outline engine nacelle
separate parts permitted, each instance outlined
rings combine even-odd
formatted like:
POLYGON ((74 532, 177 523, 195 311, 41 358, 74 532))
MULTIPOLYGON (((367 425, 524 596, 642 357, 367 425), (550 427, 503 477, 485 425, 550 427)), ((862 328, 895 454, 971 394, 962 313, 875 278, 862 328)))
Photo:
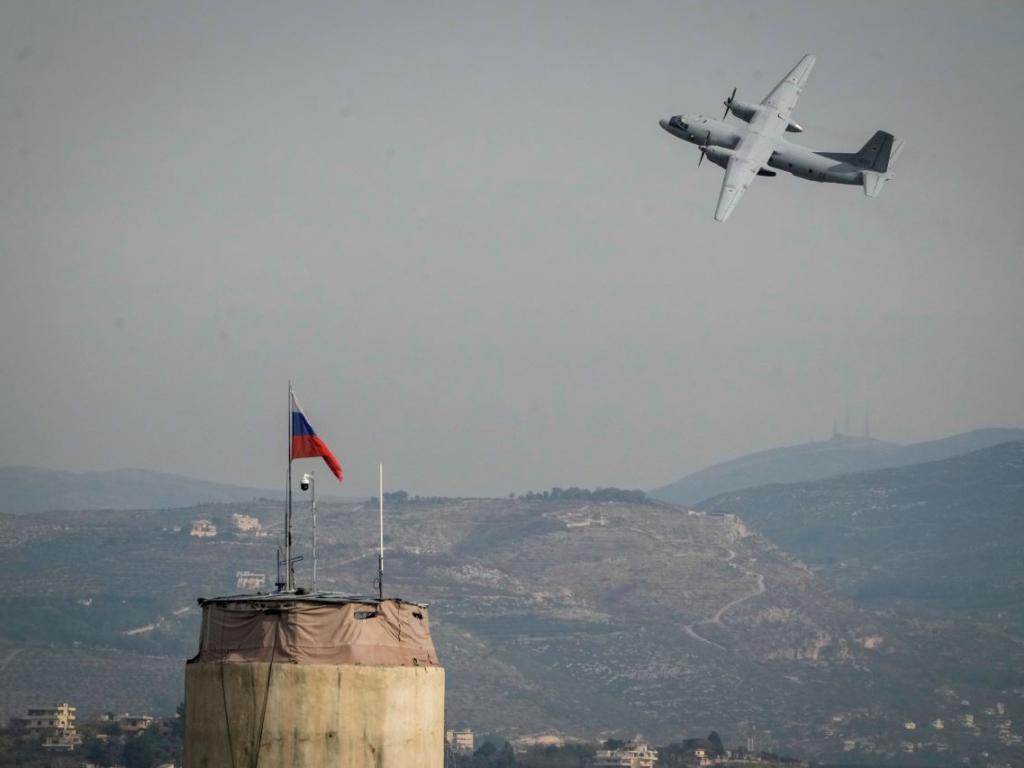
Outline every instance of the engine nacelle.
POLYGON ((728 108, 735 116, 744 121, 748 122, 756 115, 761 106, 745 102, 734 98, 726 103, 728 108))
MULTIPOLYGON (((705 155, 709 161, 723 168, 727 168, 729 161, 735 153, 733 149, 715 146, 708 146, 705 151, 705 155)), ((777 176, 776 172, 767 166, 764 166, 758 170, 758 175, 772 177, 777 176)))
MULTIPOLYGON (((733 98, 726 101, 725 104, 730 112, 743 121, 748 122, 762 109, 762 105, 756 105, 733 98)), ((795 122, 789 121, 785 130, 788 132, 798 133, 803 132, 804 128, 795 122)))
POLYGON ((705 151, 707 159, 711 162, 723 168, 726 168, 729 160, 734 154, 734 150, 722 147, 712 146, 708 146, 705 151))

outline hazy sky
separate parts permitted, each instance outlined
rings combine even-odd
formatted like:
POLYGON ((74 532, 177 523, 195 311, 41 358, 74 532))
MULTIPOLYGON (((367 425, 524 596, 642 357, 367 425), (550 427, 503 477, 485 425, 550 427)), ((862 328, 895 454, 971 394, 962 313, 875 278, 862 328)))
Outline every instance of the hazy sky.
POLYGON ((5 2, 0 8, 0 462, 82 470, 135 466, 261 486, 280 485, 285 470, 286 382, 291 376, 311 422, 346 465, 345 493, 370 493, 383 459, 391 485, 419 493, 496 494, 561 485, 651 487, 740 452, 827 436, 848 405, 857 432, 869 401, 876 435, 907 443, 981 426, 1024 424, 1024 286, 1022 197, 1024 101, 1024 4, 1007 2, 339 3, 5 2), (797 140, 814 148, 854 152, 879 127, 908 140, 895 180, 876 201, 856 188, 818 185, 787 177, 757 180, 727 225, 712 220, 722 172, 659 128, 658 119, 686 111, 718 116, 733 85, 741 98, 759 101, 807 51, 819 60, 794 116, 807 130, 797 140))

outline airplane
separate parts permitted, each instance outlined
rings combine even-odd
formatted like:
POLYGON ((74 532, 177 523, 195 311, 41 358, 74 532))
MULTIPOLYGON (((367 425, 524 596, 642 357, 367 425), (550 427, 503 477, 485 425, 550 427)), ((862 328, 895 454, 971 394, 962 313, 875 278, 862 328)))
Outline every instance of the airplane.
POLYGON ((759 105, 736 99, 736 87, 724 103, 726 110, 721 120, 695 115, 682 114, 660 121, 660 126, 670 134, 700 147, 699 167, 705 157, 711 162, 726 169, 714 217, 720 223, 727 220, 755 176, 776 176, 779 170, 816 182, 862 185, 867 197, 877 197, 886 182, 895 178, 892 169, 904 145, 888 132, 878 130, 857 153, 817 152, 789 142, 782 135, 787 132, 798 133, 804 129, 791 120, 791 114, 815 64, 816 56, 806 55, 759 105), (730 113, 747 123, 748 127, 737 126, 724 122, 730 113))

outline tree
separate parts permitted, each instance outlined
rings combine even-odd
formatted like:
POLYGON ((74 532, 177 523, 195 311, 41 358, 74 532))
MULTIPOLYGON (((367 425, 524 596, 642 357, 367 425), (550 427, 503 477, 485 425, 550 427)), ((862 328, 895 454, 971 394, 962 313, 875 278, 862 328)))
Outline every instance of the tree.
POLYGON ((186 720, 185 702, 181 701, 176 709, 176 716, 171 722, 171 733, 174 738, 179 741, 183 741, 184 735, 184 727, 186 720))
POLYGON ((497 748, 493 742, 487 741, 475 752, 475 756, 486 757, 491 757, 497 752, 497 748))
POLYGON ((723 756, 725 752, 724 746, 720 737, 717 731, 713 731, 708 735, 707 740, 710 744, 715 756, 723 756))
POLYGON ((120 742, 113 740, 101 741, 97 739, 92 739, 87 742, 85 749, 85 756, 89 761, 103 766, 114 765, 120 762, 121 758, 120 742))
POLYGON ((496 755, 493 764, 497 768, 515 768, 516 764, 515 754, 510 744, 506 741, 496 755))
POLYGON ((158 757, 158 751, 154 743, 154 739, 148 734, 141 734, 125 742, 123 754, 123 759, 127 768, 152 768, 158 757))

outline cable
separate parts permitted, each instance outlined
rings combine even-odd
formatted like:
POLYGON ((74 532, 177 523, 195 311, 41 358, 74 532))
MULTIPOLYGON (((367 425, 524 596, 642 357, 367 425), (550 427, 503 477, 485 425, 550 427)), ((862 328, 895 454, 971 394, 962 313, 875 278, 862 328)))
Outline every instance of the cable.
POLYGON ((261 716, 255 744, 254 754, 252 768, 258 768, 259 764, 259 760, 262 748, 262 741, 265 721, 268 705, 272 674, 276 656, 282 613, 278 611, 274 632, 274 639, 270 661, 268 666, 267 679, 261 716))
POLYGON ((235 760, 232 735, 231 730, 231 725, 228 710, 225 681, 224 676, 224 662, 222 658, 219 668, 222 693, 222 698, 229 752, 231 759, 231 767, 235 768, 235 760))

